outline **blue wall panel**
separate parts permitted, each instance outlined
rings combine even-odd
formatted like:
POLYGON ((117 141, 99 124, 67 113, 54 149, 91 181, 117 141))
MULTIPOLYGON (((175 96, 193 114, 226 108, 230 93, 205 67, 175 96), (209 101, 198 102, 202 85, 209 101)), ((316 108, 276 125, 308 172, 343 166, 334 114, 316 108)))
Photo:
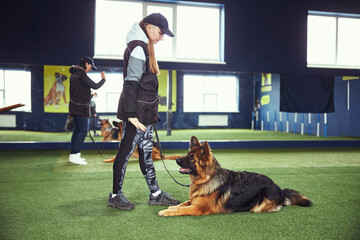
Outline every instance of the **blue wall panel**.
MULTIPOLYGON (((335 112, 327 114, 327 119, 326 136, 349 136, 360 137, 360 93, 360 79, 345 81, 340 77, 336 77, 335 80, 334 92, 335 112), (347 108, 348 96, 348 83, 349 85, 349 109, 347 108)), ((280 74, 272 74, 272 92, 261 92, 261 74, 257 74, 255 79, 258 87, 256 88, 257 94, 261 98, 265 95, 270 95, 270 103, 261 106, 260 111, 260 121, 263 121, 264 130, 274 131, 275 111, 276 113, 277 129, 286 132, 286 122, 289 118, 289 133, 301 133, 301 125, 303 117, 304 119, 304 134, 307 135, 317 135, 317 125, 318 119, 320 124, 319 131, 319 136, 325 136, 324 114, 319 115, 316 113, 311 114, 311 123, 309 126, 309 117, 308 113, 297 113, 297 121, 295 125, 295 113, 290 113, 282 112, 282 123, 280 123, 279 115, 280 80, 280 74), (270 125, 267 121, 267 112, 269 112, 270 125)))

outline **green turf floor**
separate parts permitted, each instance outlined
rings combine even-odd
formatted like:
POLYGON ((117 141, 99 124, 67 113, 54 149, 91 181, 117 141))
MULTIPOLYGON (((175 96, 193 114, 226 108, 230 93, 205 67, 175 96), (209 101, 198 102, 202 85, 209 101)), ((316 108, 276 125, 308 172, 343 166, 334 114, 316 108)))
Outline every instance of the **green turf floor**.
MULTIPOLYGON (((165 207, 147 205, 148 190, 137 161, 133 159, 129 161, 124 184, 125 195, 137 206, 131 211, 121 211, 106 206, 108 195, 112 188, 112 164, 104 164, 96 151, 89 150, 81 152, 90 164, 83 166, 67 163, 68 151, 60 150, 40 150, 0 151, 0 239, 172 239, 347 239, 359 239, 360 233, 360 148, 322 148, 320 149, 215 149, 214 154, 223 167, 238 170, 253 171, 268 175, 282 188, 294 188, 310 198, 313 202, 313 206, 309 208, 290 206, 277 213, 240 213, 204 216, 158 217, 157 212, 165 207)), ((188 200, 188 189, 176 185, 166 173, 161 161, 155 161, 160 188, 182 201, 188 200)), ((178 180, 184 183, 189 183, 188 176, 179 174, 177 164, 172 160, 166 160, 167 167, 178 180)), ((166 150, 165 154, 183 154, 187 150, 166 150)), ((116 152, 104 150, 104 155, 111 156, 116 152)))
MULTIPOLYGON (((304 135, 291 133, 268 131, 255 131, 247 129, 184 129, 180 130, 172 130, 170 136, 167 135, 167 131, 163 130, 159 130, 159 136, 161 141, 185 140, 186 141, 190 140, 191 136, 196 136, 202 140, 241 140, 245 141, 262 140, 360 140, 360 137, 322 137, 310 136, 305 133, 304 135)), ((6 130, 0 130, 0 141, 27 141, 66 142, 71 140, 71 133, 59 132, 61 133, 28 131, 6 130)), ((97 142, 102 139, 101 135, 94 138, 97 142)), ((92 141, 88 136, 84 141, 92 141)), ((100 131, 98 131, 99 135, 100 131)))

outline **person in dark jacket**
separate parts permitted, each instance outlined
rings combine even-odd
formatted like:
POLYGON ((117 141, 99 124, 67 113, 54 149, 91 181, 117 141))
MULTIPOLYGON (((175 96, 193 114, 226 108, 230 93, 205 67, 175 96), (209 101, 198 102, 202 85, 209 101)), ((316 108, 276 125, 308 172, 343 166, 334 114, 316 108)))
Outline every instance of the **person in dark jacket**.
POLYGON ((81 157, 80 151, 88 131, 89 125, 89 121, 91 110, 90 99, 91 101, 91 89, 98 89, 105 83, 106 79, 105 72, 101 72, 101 82, 96 83, 90 79, 87 75, 92 69, 96 70, 97 69, 92 58, 86 57, 81 59, 79 65, 73 66, 69 70, 71 74, 70 81, 70 94, 69 115, 73 116, 73 121, 74 126, 71 141, 71 146, 69 158, 69 162, 76 164, 86 165, 87 163, 85 159, 81 157))
POLYGON ((96 103, 95 98, 99 95, 94 91, 91 93, 92 97, 90 101, 91 106, 91 110, 90 127, 92 131, 93 129, 94 135, 94 136, 98 136, 97 131, 96 133, 97 124, 98 120, 97 120, 96 103))
POLYGON ((125 173, 128 161, 136 146, 138 144, 139 156, 139 164, 150 191, 148 205, 164 205, 168 206, 180 204, 179 201, 171 197, 168 193, 161 191, 157 181, 155 170, 152 158, 154 125, 159 122, 158 111, 158 82, 157 75, 159 71, 154 51, 154 44, 162 40, 165 34, 173 38, 173 33, 169 30, 167 19, 159 13, 153 13, 144 18, 140 23, 135 23, 128 33, 126 41, 127 45, 124 54, 123 79, 124 77, 123 90, 120 96, 117 117, 123 121, 122 139, 113 165, 113 191, 109 196, 108 206, 124 210, 129 210, 134 209, 135 205, 128 200, 124 195, 122 191, 122 187, 125 173))

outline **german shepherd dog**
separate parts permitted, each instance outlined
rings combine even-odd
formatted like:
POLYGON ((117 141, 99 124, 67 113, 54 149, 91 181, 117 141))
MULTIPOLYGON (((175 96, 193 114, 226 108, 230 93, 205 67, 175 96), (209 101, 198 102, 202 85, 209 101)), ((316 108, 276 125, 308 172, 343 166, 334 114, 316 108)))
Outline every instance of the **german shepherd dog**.
POLYGON ((99 119, 101 128, 101 135, 104 138, 99 141, 109 141, 114 140, 119 141, 121 140, 122 128, 122 122, 119 122, 113 121, 114 128, 111 124, 108 119, 99 119))
POLYGON ((311 206, 311 202, 307 197, 292 189, 282 189, 277 185, 267 176, 256 173, 241 171, 233 171, 222 168, 211 152, 208 142, 200 143, 198 139, 193 136, 190 142, 190 149, 187 156, 176 159, 177 163, 180 167, 180 173, 185 174, 189 174, 191 181, 190 185, 189 200, 181 204, 158 212, 159 216, 203 215, 213 214, 218 213, 249 212, 273 212, 281 210, 282 207, 290 205, 307 206, 311 206))

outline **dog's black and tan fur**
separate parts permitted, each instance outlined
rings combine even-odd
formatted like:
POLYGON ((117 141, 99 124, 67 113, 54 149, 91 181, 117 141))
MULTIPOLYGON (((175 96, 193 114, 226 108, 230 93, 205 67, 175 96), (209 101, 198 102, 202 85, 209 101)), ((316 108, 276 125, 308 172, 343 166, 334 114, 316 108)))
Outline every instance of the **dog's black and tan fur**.
POLYGON ((180 167, 180 173, 189 174, 191 180, 189 196, 189 200, 177 206, 170 207, 157 213, 161 216, 194 215, 205 215, 217 213, 221 213, 244 212, 248 211, 255 212, 271 212, 278 211, 284 206, 290 205, 307 206, 311 206, 311 202, 307 197, 292 189, 282 189, 277 185, 267 176, 256 173, 241 171, 233 171, 222 168, 219 163, 212 154, 209 144, 205 141, 204 143, 200 143, 196 137, 191 137, 190 149, 186 157, 177 159, 177 163, 180 167))

